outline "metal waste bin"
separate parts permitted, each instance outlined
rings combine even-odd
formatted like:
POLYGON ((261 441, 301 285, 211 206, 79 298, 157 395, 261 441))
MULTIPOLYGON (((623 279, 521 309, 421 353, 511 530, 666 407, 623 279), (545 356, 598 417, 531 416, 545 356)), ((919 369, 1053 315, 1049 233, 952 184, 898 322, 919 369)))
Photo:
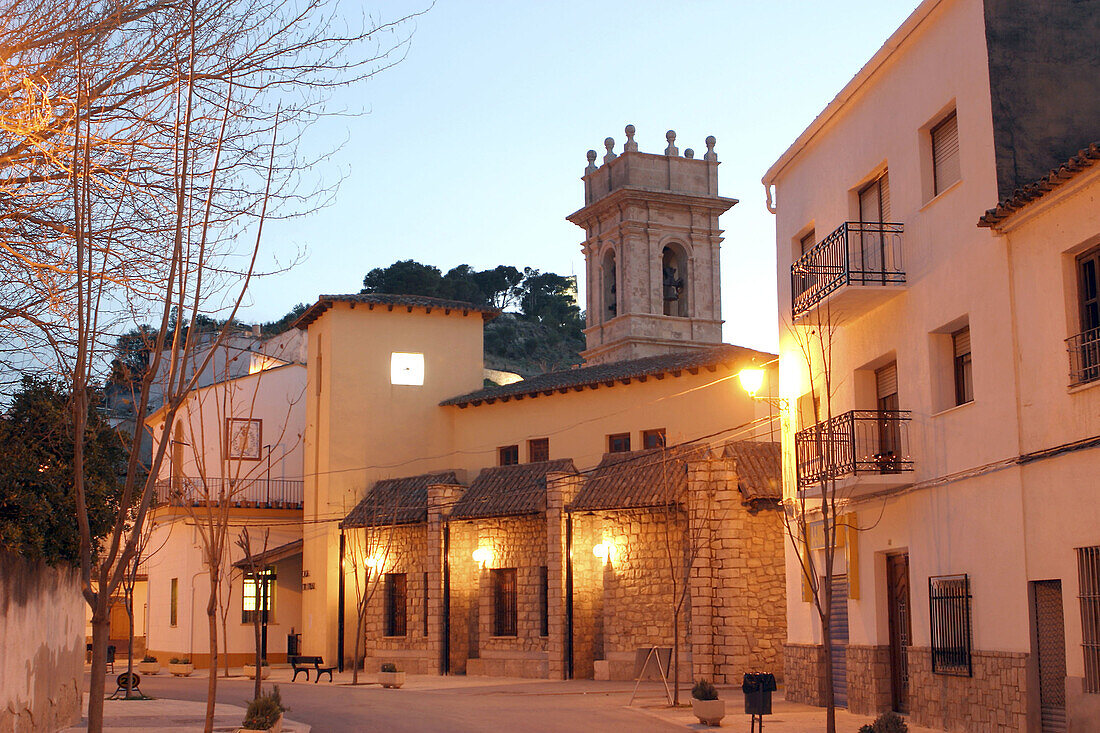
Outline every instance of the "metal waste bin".
POLYGON ((745 713, 752 715, 772 715, 772 693, 777 689, 774 675, 770 673, 749 673, 744 675, 742 688, 745 702, 745 713))

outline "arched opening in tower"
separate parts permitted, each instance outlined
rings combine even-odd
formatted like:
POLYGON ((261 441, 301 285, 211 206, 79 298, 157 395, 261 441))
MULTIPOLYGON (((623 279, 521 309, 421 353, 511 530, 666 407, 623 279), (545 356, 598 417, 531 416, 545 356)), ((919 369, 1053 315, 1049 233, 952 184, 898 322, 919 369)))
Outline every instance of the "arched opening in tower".
POLYGON ((686 281, 687 267, 687 259, 683 250, 677 244, 664 247, 662 255, 662 288, 664 308, 664 315, 684 317, 688 316, 688 309, 686 281))
POLYGON ((614 250, 608 250, 604 257, 601 269, 603 298, 604 306, 601 321, 607 321, 617 316, 617 274, 615 254, 614 250))

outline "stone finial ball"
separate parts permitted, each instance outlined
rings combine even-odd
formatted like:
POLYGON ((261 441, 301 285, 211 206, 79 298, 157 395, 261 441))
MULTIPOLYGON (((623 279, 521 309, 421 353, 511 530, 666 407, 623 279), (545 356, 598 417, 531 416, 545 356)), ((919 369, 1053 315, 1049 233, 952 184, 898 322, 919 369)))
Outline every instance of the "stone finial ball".
POLYGON ((636 132, 634 124, 627 124, 625 128, 625 132, 627 136, 633 136, 636 132))
POLYGON ((597 155, 597 151, 589 149, 587 152, 586 156, 589 163, 593 163, 596 159, 597 155))
POLYGON ((716 140, 715 136, 711 135, 704 140, 707 146, 712 148, 716 145, 716 140))
POLYGON ((613 137, 607 137, 604 142, 605 147, 609 150, 613 148, 615 143, 613 137))
POLYGON ((676 138, 676 133, 673 129, 666 132, 666 139, 670 144, 674 142, 676 138))

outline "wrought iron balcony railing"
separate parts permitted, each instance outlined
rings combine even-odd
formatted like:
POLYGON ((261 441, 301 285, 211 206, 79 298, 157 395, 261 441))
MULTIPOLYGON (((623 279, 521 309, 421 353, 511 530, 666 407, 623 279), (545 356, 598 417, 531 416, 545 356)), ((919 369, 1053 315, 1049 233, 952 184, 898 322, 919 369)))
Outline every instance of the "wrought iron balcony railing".
POLYGON ((894 474, 913 471, 913 464, 909 450, 909 424, 912 412, 899 410, 854 410, 835 416, 831 420, 799 431, 795 437, 798 489, 810 489, 826 480, 862 474, 894 474))
POLYGON ((1070 362, 1070 386, 1075 386, 1095 381, 1100 379, 1100 328, 1094 328, 1066 339, 1070 362))
POLYGON ((902 241, 903 225, 899 223, 859 222, 846 222, 794 262, 791 269, 792 311, 796 317, 807 312, 836 290, 849 285, 873 286, 905 283, 905 275, 902 262, 902 241))
POLYGON ((182 506, 200 506, 208 504, 219 505, 225 501, 233 506, 252 506, 270 508, 301 508, 303 501, 303 480, 254 478, 228 479, 218 478, 177 477, 170 479, 157 481, 155 487, 157 505, 182 506))

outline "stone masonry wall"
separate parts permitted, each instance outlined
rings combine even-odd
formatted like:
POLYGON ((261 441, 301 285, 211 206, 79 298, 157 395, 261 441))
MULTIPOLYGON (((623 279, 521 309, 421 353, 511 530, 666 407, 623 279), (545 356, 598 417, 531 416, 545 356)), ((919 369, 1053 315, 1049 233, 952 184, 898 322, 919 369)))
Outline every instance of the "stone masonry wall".
POLYGON ((942 730, 972 733, 1004 733, 1027 730, 1027 655, 1023 653, 976 651, 972 655, 973 677, 933 674, 931 667, 931 650, 925 647, 908 647, 908 659, 910 682, 910 716, 913 723, 942 730))
POLYGON ((867 715, 876 715, 891 709, 893 704, 891 685, 891 672, 889 647, 880 645, 861 645, 849 644, 846 653, 846 666, 848 686, 848 710, 853 713, 867 715))
POLYGON ((783 645, 784 659, 785 686, 784 697, 788 701, 824 707, 826 686, 824 653, 822 645, 788 643, 783 645))

